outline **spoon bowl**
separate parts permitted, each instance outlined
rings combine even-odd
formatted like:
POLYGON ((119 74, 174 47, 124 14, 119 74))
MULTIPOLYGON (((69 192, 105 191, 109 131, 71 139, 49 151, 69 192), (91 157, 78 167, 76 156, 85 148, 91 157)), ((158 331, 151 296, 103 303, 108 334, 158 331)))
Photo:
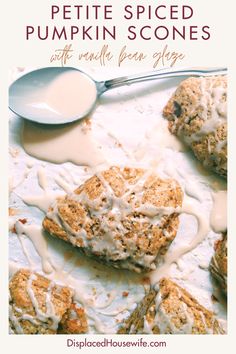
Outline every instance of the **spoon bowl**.
POLYGON ((77 68, 69 67, 47 67, 27 73, 12 83, 9 89, 9 108, 18 115, 29 120, 45 124, 66 124, 83 118, 89 114, 95 108, 98 97, 108 90, 126 85, 152 80, 183 76, 201 76, 226 75, 228 69, 224 68, 198 68, 176 69, 169 68, 157 70, 145 73, 121 77, 104 81, 96 81, 87 74, 77 68))
POLYGON ((75 68, 69 67, 47 67, 27 73, 15 81, 9 88, 9 107, 13 112, 22 117, 38 123, 51 124, 63 124, 72 122, 85 117, 93 110, 96 104, 98 93, 96 82, 87 74, 75 68), (82 98, 83 104, 79 104, 82 98))

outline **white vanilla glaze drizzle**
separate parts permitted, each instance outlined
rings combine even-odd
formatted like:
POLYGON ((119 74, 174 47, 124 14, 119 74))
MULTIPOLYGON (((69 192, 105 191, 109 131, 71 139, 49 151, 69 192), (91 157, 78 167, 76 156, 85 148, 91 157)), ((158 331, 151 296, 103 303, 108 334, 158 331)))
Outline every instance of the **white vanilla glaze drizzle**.
POLYGON ((171 265, 179 260, 182 256, 191 251, 199 245, 205 238, 210 231, 210 227, 208 219, 204 214, 199 212, 195 206, 189 202, 184 201, 182 208, 178 208, 178 212, 181 214, 186 214, 193 215, 197 220, 198 224, 198 228, 197 233, 193 238, 191 242, 183 246, 179 246, 178 249, 167 253, 164 257, 163 264, 158 267, 158 269, 150 273, 150 276, 152 284, 156 284, 160 279, 168 274, 170 270, 171 265))
MULTIPOLYGON (((199 181, 196 180, 193 175, 184 173, 179 168, 175 170, 179 176, 181 176, 184 180, 184 188, 185 192, 188 196, 197 200, 200 202, 202 202, 203 197, 199 187, 199 181)), ((170 174, 169 176, 171 176, 170 174)))
MULTIPOLYGON (((19 317, 15 316, 13 310, 12 305, 9 305, 9 318, 13 326, 13 327, 18 334, 23 334, 23 329, 20 324, 20 320, 19 317)), ((13 331, 12 331, 14 335, 15 332, 13 331)))
POLYGON ((40 187, 44 190, 46 190, 48 187, 48 182, 45 171, 45 168, 41 167, 40 166, 37 172, 38 182, 38 183, 40 187))
POLYGON ((95 166, 104 162, 105 160, 103 155, 92 135, 91 129, 88 125, 86 121, 73 123, 71 124, 55 126, 51 126, 33 123, 28 121, 24 121, 22 133, 22 143, 23 147, 28 154, 42 160, 55 163, 60 163, 71 162, 77 165, 95 166))
POLYGON ((58 186, 62 188, 67 194, 68 192, 68 194, 73 192, 73 188, 63 179, 65 178, 57 177, 59 176, 55 177, 54 179, 58 186))
POLYGON ((40 195, 30 195, 22 197, 21 197, 24 202, 25 203, 30 206, 34 206, 36 207, 45 213, 47 212, 49 207, 55 199, 57 197, 61 194, 59 193, 52 192, 48 192, 40 195))
POLYGON ((27 260, 28 264, 29 264, 30 268, 34 268, 35 265, 30 256, 28 252, 24 243, 24 241, 21 233, 18 233, 16 229, 16 231, 17 237, 19 241, 22 251, 24 255, 27 260))
POLYGON ((64 168, 65 169, 63 169, 59 171, 59 175, 66 183, 70 183, 72 182, 73 184, 73 179, 71 174, 70 171, 69 171, 64 168))
POLYGON ((27 283, 27 291, 32 303, 35 310, 37 319, 38 319, 43 322, 47 321, 48 319, 52 320, 52 324, 48 327, 54 330, 56 330, 58 326, 59 320, 60 322, 60 318, 57 314, 56 316, 55 310, 53 304, 51 300, 51 292, 53 287, 55 286, 53 282, 50 282, 50 283, 46 296, 46 312, 43 312, 39 307, 39 305, 36 297, 33 290, 32 285, 33 280, 37 280, 37 276, 33 273, 31 273, 27 283))
POLYGON ((96 309, 103 309, 108 307, 113 301, 117 295, 117 292, 114 290, 109 293, 110 295, 106 301, 102 304, 101 305, 97 304, 95 304, 96 309))
MULTIPOLYGON (((38 195, 30 195, 21 197, 21 198, 25 204, 36 207, 45 213, 47 213, 48 209, 55 199, 56 198, 63 194, 62 193, 58 191, 50 191, 48 188, 48 180, 46 174, 46 172, 44 168, 40 167, 37 172, 38 183, 41 188, 42 188, 43 192, 42 194, 38 195)), ((63 181, 62 180, 61 183, 61 187, 63 183, 63 181)), ((65 189, 65 185, 63 185, 64 187, 65 189)))
POLYGON ((75 278, 70 274, 62 268, 56 265, 54 265, 54 271, 50 274, 48 276, 49 279, 51 279, 60 284, 66 285, 74 291, 73 297, 74 301, 78 301, 80 303, 84 306, 88 306, 87 300, 85 296, 86 293, 83 282, 75 278))
POLYGON ((101 311, 96 309, 96 313, 110 317, 117 316, 127 310, 128 310, 128 306, 123 306, 116 310, 107 312, 105 311, 101 311))
POLYGON ((95 313, 92 314, 88 313, 87 312, 87 317, 91 320, 89 322, 90 327, 94 327, 96 331, 96 333, 105 334, 111 334, 110 328, 106 327, 95 313))
POLYGON ((210 216, 210 224, 213 230, 214 231, 218 233, 221 232, 225 232, 227 228, 227 191, 223 190, 221 190, 216 192, 212 192, 213 204, 213 205, 210 216))
POLYGON ((146 318, 146 316, 144 316, 144 322, 142 332, 144 334, 153 334, 153 333, 152 329, 154 324, 150 324, 146 318))
POLYGON ((9 191, 9 195, 17 188, 22 185, 25 180, 28 176, 31 170, 31 167, 26 166, 26 167, 21 178, 20 177, 20 181, 18 183, 14 184, 14 177, 12 176, 9 177, 9 183, 8 181, 9 191))
POLYGON ((51 273, 53 269, 50 258, 48 252, 47 241, 46 241, 44 233, 41 226, 35 225, 27 225, 20 223, 22 222, 17 221, 15 224, 15 228, 18 235, 19 237, 23 234, 27 236, 32 242, 35 248, 35 249, 41 258, 42 264, 42 268, 45 273, 51 273))

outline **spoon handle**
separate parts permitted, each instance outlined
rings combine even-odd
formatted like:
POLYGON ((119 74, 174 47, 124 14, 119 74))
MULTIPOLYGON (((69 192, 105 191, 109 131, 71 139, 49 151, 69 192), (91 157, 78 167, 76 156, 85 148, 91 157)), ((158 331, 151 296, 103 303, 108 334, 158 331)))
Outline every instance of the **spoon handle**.
POLYGON ((182 76, 200 76, 207 77, 205 76, 223 75, 227 75, 227 68, 196 68, 176 69, 167 68, 159 70, 152 71, 145 73, 126 76, 121 77, 105 81, 99 83, 99 95, 105 92, 108 90, 126 85, 128 85, 145 81, 160 79, 167 78, 182 76))

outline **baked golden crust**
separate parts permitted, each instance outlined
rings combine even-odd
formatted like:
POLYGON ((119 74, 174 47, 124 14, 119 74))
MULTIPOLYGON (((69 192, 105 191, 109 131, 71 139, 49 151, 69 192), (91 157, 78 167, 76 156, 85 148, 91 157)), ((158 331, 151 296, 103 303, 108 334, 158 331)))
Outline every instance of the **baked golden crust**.
POLYGON ((136 271, 149 270, 155 267, 154 262, 159 254, 164 253, 176 235, 179 223, 177 210, 182 204, 183 193, 178 183, 173 179, 164 180, 142 169, 111 167, 110 169, 93 176, 71 194, 58 199, 50 208, 43 222, 44 228, 52 235, 71 243, 90 256, 94 256, 118 268, 124 268, 136 271))
POLYGON ((51 281, 43 276, 26 269, 22 269, 13 275, 9 285, 10 297, 10 302, 9 306, 10 314, 10 326, 14 333, 19 334, 57 334, 59 323, 62 321, 60 328, 64 328, 66 321, 65 321, 73 306, 72 301, 73 291, 68 287, 56 285, 51 281))
POLYGON ((142 334, 144 333, 153 334, 223 334, 224 332, 215 318, 213 313, 202 306, 184 289, 168 279, 164 278, 158 283, 158 290, 152 289, 150 291, 138 305, 134 311, 121 327, 118 332, 118 334, 142 334))
POLYGON ((211 261, 210 270, 212 274, 219 282, 224 293, 227 294, 227 234, 223 234, 221 240, 216 241, 215 246, 215 253, 211 261))
POLYGON ((226 110, 227 106, 227 76, 217 76, 219 77, 197 78, 189 78, 181 83, 163 110, 163 114, 169 121, 169 128, 171 132, 177 135, 185 141, 191 148, 196 156, 203 164, 226 178, 227 174, 227 114, 226 110))

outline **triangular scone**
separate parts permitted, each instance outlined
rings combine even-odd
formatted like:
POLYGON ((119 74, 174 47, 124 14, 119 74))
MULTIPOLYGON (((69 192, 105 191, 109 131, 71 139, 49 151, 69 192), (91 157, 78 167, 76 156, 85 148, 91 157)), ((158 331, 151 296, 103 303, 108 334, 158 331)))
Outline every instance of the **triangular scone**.
POLYGON ((45 277, 39 274, 26 269, 22 269, 15 273, 10 281, 9 288, 10 293, 9 316, 11 330, 16 334, 47 334, 68 333, 75 334, 86 333, 87 329, 87 319, 83 308, 72 302, 73 291, 69 287, 57 285, 45 277))
POLYGON ((224 334, 224 330, 220 326, 213 313, 202 306, 184 289, 169 279, 163 278, 144 298, 137 306, 130 316, 121 326, 117 334, 224 334))
POLYGON ((215 76, 217 77, 195 78, 191 77, 181 83, 165 107, 163 113, 165 117, 169 120, 169 127, 170 131, 180 137, 185 143, 191 147, 195 155, 203 164, 226 178, 227 174, 227 76, 215 76))
POLYGON ((171 242, 175 238, 179 224, 178 213, 182 204, 183 193, 178 183, 172 179, 161 179, 156 175, 142 169, 112 167, 93 176, 72 193, 56 200, 49 210, 43 222, 43 226, 50 234, 66 241, 77 247, 85 253, 118 268, 130 269, 138 272, 155 268, 155 261, 158 255, 165 252, 171 242))

